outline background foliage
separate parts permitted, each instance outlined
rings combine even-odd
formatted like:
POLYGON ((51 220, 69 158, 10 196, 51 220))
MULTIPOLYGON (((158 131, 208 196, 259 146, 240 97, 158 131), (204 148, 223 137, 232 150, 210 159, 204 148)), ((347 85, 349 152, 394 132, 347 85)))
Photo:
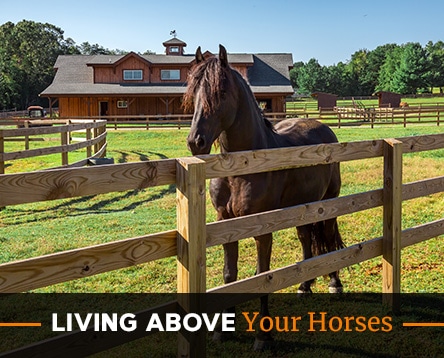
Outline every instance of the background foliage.
POLYGON ((307 63, 299 62, 295 63, 294 67, 290 72, 292 84, 299 94, 310 94, 314 92, 327 92, 336 94, 340 96, 350 96, 354 95, 369 96, 378 91, 390 91, 402 94, 412 94, 428 92, 434 87, 438 87, 441 93, 444 85, 444 42, 440 41, 434 43, 430 41, 424 47, 417 43, 408 43, 400 45, 394 44, 386 44, 378 47, 371 51, 366 49, 357 50, 346 63, 340 63, 329 66, 321 66, 316 59, 312 58, 307 63))
MULTIPOLYGON (((440 41, 435 43, 431 42, 422 47, 419 43, 387 44, 379 46, 373 50, 361 49, 352 54, 350 60, 329 66, 322 66, 314 57, 306 63, 296 62, 289 74, 297 94, 310 94, 317 91, 334 93, 340 96, 366 96, 380 90, 392 91, 404 94, 412 94, 429 91, 433 87, 441 88, 444 84, 444 42, 440 41)), ((104 54, 124 54, 128 51, 118 49, 110 50, 99 45, 84 42, 79 45, 72 39, 64 37, 64 31, 55 25, 25 20, 16 23, 8 22, 0 26, 0 109, 23 109, 32 104, 47 106, 47 99, 42 99, 38 96, 52 81, 54 74, 53 66, 58 56, 64 54, 81 54, 85 55, 104 54)), ((144 53, 153 53, 148 50, 144 53)))
MULTIPOLYGON (((53 67, 58 56, 66 54, 80 54, 84 55, 105 54, 123 54, 127 52, 119 49, 111 50, 103 47, 98 44, 91 44, 85 41, 78 46, 72 38, 64 38, 64 31, 60 28, 48 23, 42 23, 26 20, 22 20, 16 24, 8 22, 0 26, 0 109, 24 109, 33 104, 47 105, 47 99, 42 99, 37 96, 51 83, 55 73, 53 67)), ((145 53, 152 53, 148 49, 145 53)))

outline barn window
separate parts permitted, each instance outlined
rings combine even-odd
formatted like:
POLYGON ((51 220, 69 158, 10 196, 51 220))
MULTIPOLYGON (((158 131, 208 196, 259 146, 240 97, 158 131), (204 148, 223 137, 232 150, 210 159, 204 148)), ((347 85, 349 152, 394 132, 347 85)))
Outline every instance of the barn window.
POLYGON ((170 48, 170 52, 173 53, 178 53, 179 51, 179 47, 177 46, 171 46, 170 48))
POLYGON ((161 70, 161 79, 164 80, 180 80, 180 70, 161 70))
POLYGON ((143 71, 141 70, 124 70, 123 73, 123 79, 126 80, 142 80, 143 78, 143 71))
POLYGON ((127 108, 128 105, 127 102, 128 101, 120 100, 118 101, 117 102, 117 108, 127 108))

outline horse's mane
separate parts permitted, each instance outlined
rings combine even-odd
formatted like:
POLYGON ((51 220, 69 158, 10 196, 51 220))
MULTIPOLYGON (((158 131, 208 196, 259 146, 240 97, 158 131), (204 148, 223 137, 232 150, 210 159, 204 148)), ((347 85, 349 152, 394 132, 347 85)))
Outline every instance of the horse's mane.
POLYGON ((224 80, 228 77, 226 73, 227 69, 223 67, 216 57, 212 57, 194 66, 188 77, 188 85, 186 93, 184 94, 183 103, 185 110, 191 111, 193 107, 193 99, 196 92, 197 88, 201 87, 204 92, 201 99, 204 112, 206 114, 212 113, 220 103, 224 80))
MULTIPOLYGON (((227 79, 229 78, 228 71, 231 70, 242 79, 241 83, 245 83, 245 90, 251 92, 251 96, 254 97, 248 85, 239 72, 226 66, 222 66, 218 58, 214 57, 211 57, 194 66, 188 77, 188 86, 183 98, 183 105, 186 111, 193 111, 193 99, 198 88, 201 87, 203 91, 201 98, 204 114, 211 114, 219 106, 222 94, 228 88, 224 88, 227 84, 227 79)), ((267 128, 274 130, 273 125, 268 119, 263 116, 258 105, 257 109, 267 128)), ((257 102, 254 99, 254 102, 257 106, 257 102)))

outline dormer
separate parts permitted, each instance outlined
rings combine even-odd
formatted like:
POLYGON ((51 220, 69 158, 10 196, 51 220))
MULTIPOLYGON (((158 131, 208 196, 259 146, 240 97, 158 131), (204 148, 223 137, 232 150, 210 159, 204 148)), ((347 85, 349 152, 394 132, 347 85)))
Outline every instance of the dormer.
POLYGON ((186 43, 182 41, 175 37, 162 43, 166 47, 165 51, 166 55, 180 56, 184 55, 184 49, 187 45, 186 43))
POLYGON ((129 54, 116 56, 106 55, 98 55, 88 62, 87 65, 93 67, 93 83, 125 83, 129 84, 140 83, 149 83, 151 80, 151 62, 139 54, 133 52, 127 53, 129 54))

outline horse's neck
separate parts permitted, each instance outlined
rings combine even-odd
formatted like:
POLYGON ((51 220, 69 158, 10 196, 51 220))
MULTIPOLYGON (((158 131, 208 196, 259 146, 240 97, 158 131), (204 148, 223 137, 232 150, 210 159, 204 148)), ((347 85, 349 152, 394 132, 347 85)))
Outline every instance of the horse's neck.
POLYGON ((262 117, 252 113, 247 113, 243 111, 239 113, 233 125, 227 130, 222 133, 219 139, 222 152, 228 152, 248 150, 261 149, 269 148, 269 137, 272 131, 266 126, 262 117))
POLYGON ((237 114, 233 124, 230 128, 222 133, 219 140, 221 152, 228 152, 248 150, 263 149, 274 147, 275 133, 266 124, 254 97, 250 98, 249 93, 244 93, 245 98, 239 98, 240 103, 244 103, 244 105, 239 105, 237 114))

